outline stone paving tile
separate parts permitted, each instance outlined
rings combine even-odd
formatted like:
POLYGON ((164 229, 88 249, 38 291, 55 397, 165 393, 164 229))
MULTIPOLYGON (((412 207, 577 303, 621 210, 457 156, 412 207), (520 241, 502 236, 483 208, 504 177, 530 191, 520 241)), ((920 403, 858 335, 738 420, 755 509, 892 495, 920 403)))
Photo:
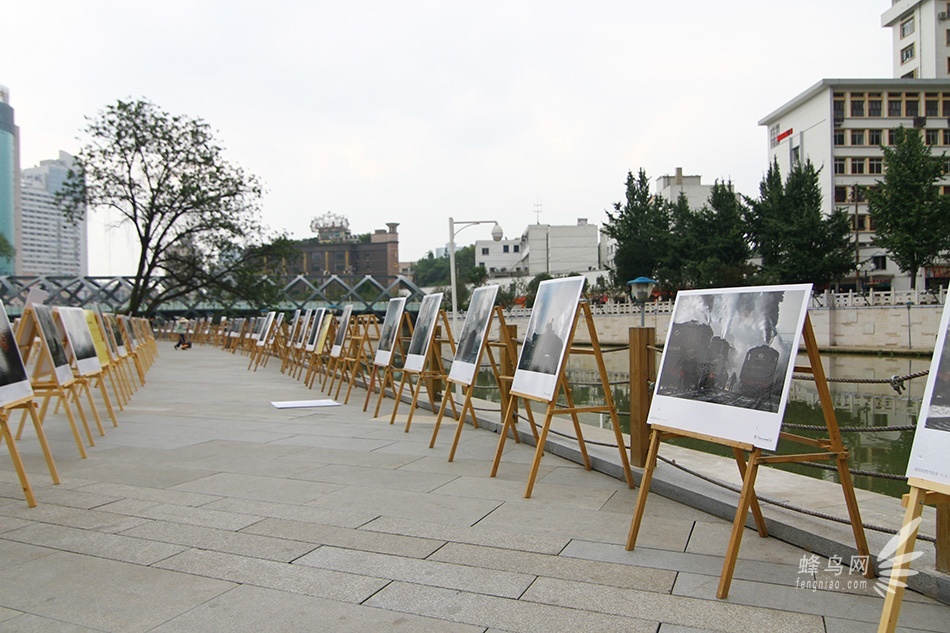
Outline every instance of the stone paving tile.
MULTIPOLYGON (((738 559, 747 561, 754 560, 797 567, 803 554, 801 549, 774 538, 759 536, 757 531, 747 528, 743 534, 738 559)), ((692 553, 724 557, 732 533, 732 525, 722 521, 702 521, 697 523, 691 535, 686 551, 692 553)))
POLYGON ((475 545, 479 545, 546 554, 559 554, 567 545, 570 539, 537 534, 525 534, 485 528, 478 524, 472 527, 452 525, 396 517, 382 516, 362 526, 362 530, 373 531, 475 545))
POLYGON ((156 564, 158 568, 242 584, 319 597, 357 604, 362 602, 386 585, 388 581, 375 577, 299 565, 214 551, 192 549, 156 564))
POLYGON ((535 579, 535 575, 503 571, 436 561, 431 559, 421 560, 385 554, 362 552, 331 547, 322 547, 297 560, 294 564, 310 566, 418 584, 509 598, 518 598, 535 579))
MULTIPOLYGON (((26 563, 56 553, 54 550, 25 543, 21 543, 14 540, 7 540, 5 536, 0 539, 0 570, 10 567, 26 563)), ((26 527, 38 524, 24 523, 26 527)))
MULTIPOLYGON (((443 494, 455 496, 510 501, 523 499, 527 481, 512 481, 499 479, 489 480, 466 477, 460 477, 436 490, 434 494, 443 494)), ((559 505, 585 511, 596 511, 605 504, 613 491, 582 488, 564 485, 536 483, 532 497, 543 503, 545 499, 557 499, 559 505)))
POLYGON ((0 505, 0 521, 6 520, 2 517, 11 517, 38 522, 56 524, 83 529, 96 530, 103 532, 120 532, 145 522, 145 519, 123 516, 108 512, 94 510, 71 508, 47 504, 40 504, 33 508, 28 508, 25 503, 0 505))
POLYGON ((538 478, 538 483, 563 485, 595 490, 630 491, 630 495, 635 497, 635 492, 630 489, 624 481, 610 477, 601 473, 588 471, 573 467, 559 466, 553 467, 550 473, 538 478))
POLYGON ((614 614, 634 618, 649 618, 674 624, 726 632, 768 631, 772 633, 825 633, 822 617, 788 611, 741 605, 713 599, 702 599, 616 588, 548 578, 539 578, 525 594, 521 600, 614 614))
MULTIPOLYGON (((644 567, 694 573, 716 578, 718 582, 723 566, 723 556, 712 556, 670 551, 639 546, 633 551, 626 551, 624 545, 598 543, 576 540, 570 543, 560 555, 567 557, 571 557, 644 567)), ((746 579, 764 583, 794 585, 797 569, 797 562, 793 566, 751 561, 744 561, 740 559, 737 563, 734 578, 746 579)))
MULTIPOLYGON (((422 472, 428 472, 482 479, 486 482, 499 481, 514 481, 522 483, 522 492, 530 471, 530 463, 511 464, 505 469, 500 469, 495 479, 490 477, 491 461, 463 459, 457 456, 453 462, 448 462, 446 456, 439 457, 428 457, 418 458, 400 469, 422 472)), ((539 468, 539 477, 551 471, 555 467, 542 464, 539 468)))
POLYGON ((23 526, 32 524, 34 522, 23 519, 18 519, 0 515, 0 535, 8 531, 18 529, 23 526))
POLYGON ((154 521, 125 532, 127 536, 207 550, 229 553, 256 558, 287 562, 294 560, 312 550, 314 545, 291 540, 234 531, 159 521, 154 521))
POLYGON ((276 442, 278 444, 293 446, 317 447, 327 449, 335 449, 365 452, 376 451, 385 447, 392 443, 391 441, 348 437, 338 437, 300 434, 287 437, 276 442))
POLYGON ((489 627, 493 629, 526 633, 550 633, 554 631, 595 631, 599 633, 656 633, 657 620, 637 619, 584 610, 496 597, 398 582, 393 582, 365 602, 367 606, 489 627))
POLYGON ((444 544, 444 540, 436 540, 378 532, 280 519, 265 519, 241 531, 242 533, 263 535, 277 538, 293 540, 314 545, 329 545, 363 551, 393 554, 410 558, 425 558, 444 544))
MULTIPOLYGON (((876 630, 877 624, 879 620, 871 626, 865 621, 862 622, 837 618, 825 617, 826 633, 865 633, 876 630)), ((902 625, 902 619, 900 619, 895 633, 945 633, 950 630, 950 624, 945 624, 943 629, 916 629, 908 628, 902 625)))
POLYGON ((340 511, 307 505, 303 506, 285 503, 281 503, 244 499, 222 498, 203 507, 210 509, 238 514, 253 515, 256 520, 262 517, 275 518, 343 527, 358 527, 371 521, 380 515, 357 511, 340 511))
POLYGON ((1 606, 97 629, 118 633, 134 633, 146 631, 209 600, 233 587, 231 583, 88 556, 60 552, 4 571, 4 589, 0 598, 1 606))
POLYGON ((430 492, 453 481, 456 477, 429 473, 420 473, 399 469, 383 472, 376 468, 334 464, 296 474, 295 478, 299 479, 344 485, 371 487, 375 486, 386 489, 402 490, 420 492, 430 492))
MULTIPOLYGON (((731 521, 727 522, 702 511, 672 500, 651 492, 646 506, 643 524, 645 525, 655 517, 668 518, 684 520, 701 521, 708 523, 722 522, 723 524, 731 526, 731 521)), ((600 510, 603 511, 617 512, 626 516, 629 525, 634 513, 638 489, 631 490, 624 488, 617 491, 600 510)))
MULTIPOLYGON (((614 512, 578 512, 576 508, 555 504, 552 499, 549 504, 533 498, 527 500, 507 502, 481 521, 480 525, 500 529, 529 531, 607 543, 625 543, 629 529, 630 519, 614 512)), ((684 551, 694 524, 690 521, 659 518, 643 524, 637 545, 648 547, 684 551)))
POLYGON ((184 506, 156 503, 134 499, 127 499, 100 507, 101 510, 129 516, 201 526, 236 531, 255 523, 261 518, 249 515, 237 514, 201 507, 184 506))
POLYGON ((294 455, 295 460, 308 463, 313 467, 328 464, 350 465, 370 468, 395 470, 410 465, 421 458, 415 456, 397 455, 374 452, 366 452, 357 450, 335 449, 319 447, 304 447, 302 451, 294 455))
POLYGON ((160 626, 150 633, 193 633, 197 631, 227 631, 231 633, 259 633, 263 631, 332 631, 336 633, 364 633, 368 631, 384 631, 398 633, 481 633, 482 628, 328 600, 253 587, 242 586, 160 626))
POLYGON ((180 552, 183 548, 159 542, 146 538, 135 538, 128 535, 120 535, 47 524, 37 524, 4 534, 3 538, 37 546, 141 565, 149 565, 180 552))
POLYGON ((500 505, 498 502, 465 498, 455 498, 445 495, 430 494, 407 491, 387 490, 349 486, 314 500, 311 505, 339 510, 373 512, 377 514, 429 520, 453 524, 471 525, 483 518, 500 505))
POLYGON ((0 621, 0 633, 100 633, 100 629, 94 629, 71 623, 24 613, 12 618, 0 621))
POLYGON ((176 485, 194 481, 211 475, 214 471, 195 468, 184 468, 165 465, 154 465, 146 463, 132 463, 121 461, 115 461, 107 463, 92 459, 80 467, 66 471, 61 469, 60 474, 63 479, 75 476, 105 482, 109 482, 155 488, 169 488, 176 485))
POLYGON ((173 489, 216 495, 260 500, 302 504, 340 489, 339 485, 321 484, 314 482, 229 473, 219 473, 176 486, 173 489))
POLYGON ((17 617, 21 615, 21 613, 15 610, 0 607, 0 623, 17 617))
MULTIPOLYGON (((811 591, 793 586, 783 586, 764 583, 756 583, 740 580, 733 580, 729 594, 729 603, 776 608, 875 624, 879 621, 884 601, 876 595, 862 596, 824 590, 811 591)), ((937 632, 941 626, 948 626, 946 606, 907 602, 901 608, 901 621, 904 626, 937 632)), ((672 592, 676 595, 699 597, 715 595, 718 579, 681 572, 672 592)), ((798 572, 797 567, 789 572, 798 572)))
POLYGON ((237 454, 233 455, 223 454, 218 454, 201 458, 192 461, 179 463, 182 467, 201 468, 218 472, 253 475, 271 477, 302 478, 298 476, 312 469, 313 465, 288 457, 276 458, 237 454))
MULTIPOLYGON (((93 493, 78 489, 63 488, 53 485, 38 485, 33 483, 33 477, 30 482, 38 502, 42 501, 42 503, 84 509, 94 508, 115 501, 118 497, 93 493)), ((15 492, 11 492, 11 497, 15 499, 17 494, 23 500, 22 490, 17 483, 15 492)), ((7 486, 2 486, 4 489, 0 496, 6 496, 7 486)))
POLYGON ((112 497, 116 499, 131 499, 171 505, 198 507, 222 498, 216 495, 209 495, 172 490, 113 483, 91 483, 83 486, 80 490, 86 492, 112 497))
POLYGON ((474 566, 568 580, 574 580, 617 587, 669 593, 676 577, 676 572, 557 556, 454 543, 448 543, 433 554, 428 560, 474 566))

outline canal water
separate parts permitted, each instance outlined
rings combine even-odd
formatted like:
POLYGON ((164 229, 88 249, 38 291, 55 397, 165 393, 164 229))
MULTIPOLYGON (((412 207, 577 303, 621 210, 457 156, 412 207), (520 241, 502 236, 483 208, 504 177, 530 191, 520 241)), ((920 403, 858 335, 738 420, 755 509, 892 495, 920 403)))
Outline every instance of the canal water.
MULTIPOLYGON (((876 382, 929 370, 930 358, 905 358, 834 354, 823 356, 823 366, 828 377, 838 423, 845 443, 849 450, 852 470, 904 475, 913 438, 913 430, 888 430, 894 427, 906 427, 916 424, 927 376, 906 380, 901 394, 889 385, 876 382)), ((825 425, 814 381, 797 379, 793 381, 784 421, 785 430, 802 435, 824 438, 825 433, 789 428, 793 425, 825 425)), ((604 398, 592 357, 579 355, 569 360, 568 373, 576 405, 603 404, 604 398)), ((623 432, 629 432, 629 376, 627 351, 604 354, 613 396, 623 432)), ((907 492, 906 482, 867 475, 853 475, 855 487, 897 497, 907 492)), ((497 402, 498 396, 492 371, 483 369, 477 377, 476 397, 497 402)), ((800 465, 781 465, 776 467, 813 477, 836 481, 837 472, 800 465)), ((699 441, 677 440, 680 445, 731 457, 731 449, 699 441)), ((610 429, 609 415, 587 414, 580 416, 583 423, 610 429)), ((780 441, 778 453, 811 452, 815 449, 780 441)), ((807 357, 799 357, 797 365, 808 365, 807 357)))

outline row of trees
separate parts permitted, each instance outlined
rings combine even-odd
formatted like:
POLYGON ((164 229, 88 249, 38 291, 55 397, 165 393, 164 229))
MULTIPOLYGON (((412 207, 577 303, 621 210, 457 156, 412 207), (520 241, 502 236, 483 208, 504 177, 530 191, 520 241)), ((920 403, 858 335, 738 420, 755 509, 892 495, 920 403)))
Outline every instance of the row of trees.
MULTIPOLYGON (((730 182, 715 182, 707 203, 697 211, 691 210, 684 195, 673 203, 650 193, 650 182, 642 168, 636 176, 628 172, 625 201, 615 203, 604 231, 617 241, 614 283, 619 284, 642 275, 654 276, 664 290, 743 285, 762 283, 813 283, 817 286, 828 285, 855 271, 855 247, 850 216, 843 208, 824 214, 818 169, 808 160, 794 163, 785 179, 774 161, 760 183, 758 198, 738 195, 730 182)), ((903 272, 910 274, 914 288, 919 269, 943 261, 950 249, 950 197, 943 195, 937 183, 946 173, 945 158, 933 156, 918 130, 898 128, 893 145, 884 148, 885 177, 874 186, 863 188, 876 233, 875 245, 887 251, 903 272)))

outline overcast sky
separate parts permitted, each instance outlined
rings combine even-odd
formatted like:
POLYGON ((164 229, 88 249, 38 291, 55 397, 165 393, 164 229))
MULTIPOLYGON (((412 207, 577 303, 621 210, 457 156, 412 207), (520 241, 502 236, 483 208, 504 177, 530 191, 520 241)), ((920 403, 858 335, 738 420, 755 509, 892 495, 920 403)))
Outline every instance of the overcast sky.
MULTIPOLYGON (((730 178, 740 192, 753 196, 767 165, 767 132, 757 121, 824 77, 892 77, 890 33, 879 25, 890 0, 681 0, 677 2, 521 0, 463 2, 387 1, 59 0, 1 0, 0 84, 8 86, 21 136, 21 164, 25 169, 64 150, 75 153, 84 119, 119 99, 146 98, 169 112, 205 119, 215 130, 228 158, 259 177, 265 183, 264 220, 271 228, 308 238, 310 219, 329 211, 347 216, 353 232, 369 232, 399 222, 401 261, 415 260, 448 241, 448 221, 498 219, 508 238, 518 237, 529 223, 572 224, 582 217, 603 225, 606 209, 623 198, 626 173, 643 168, 652 181, 679 168, 708 182, 730 178)), ((90 274, 132 273, 122 236, 92 222, 90 274)), ((456 239, 460 245, 489 237, 491 225, 467 228, 456 239)))

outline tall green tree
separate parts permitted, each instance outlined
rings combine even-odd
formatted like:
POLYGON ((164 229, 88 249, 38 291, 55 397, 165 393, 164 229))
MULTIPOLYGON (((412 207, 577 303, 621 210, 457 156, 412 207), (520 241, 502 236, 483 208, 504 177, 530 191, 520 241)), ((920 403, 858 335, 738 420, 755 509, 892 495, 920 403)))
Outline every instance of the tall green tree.
POLYGON ((651 194, 650 183, 644 170, 640 169, 636 177, 629 171, 627 175, 624 201, 615 203, 612 211, 606 211, 608 220, 603 232, 617 241, 614 264, 615 284, 622 285, 638 276, 654 276, 658 274, 668 249, 670 225, 669 205, 662 197, 651 194))
POLYGON ((224 287, 241 297, 254 289, 231 283, 241 265, 263 261, 269 244, 286 245, 270 239, 259 218, 262 189, 257 178, 227 160, 209 125, 200 119, 170 114, 146 100, 118 101, 89 118, 83 132, 85 138, 66 183, 58 196, 68 219, 75 220, 90 211, 110 210, 120 223, 130 225, 138 241, 137 264, 128 310, 134 314, 151 312, 162 303, 198 291, 224 287))
POLYGON ((853 269, 850 219, 845 211, 837 209, 827 216, 823 213, 819 172, 809 160, 794 163, 784 183, 777 162, 773 162, 760 184, 760 195, 758 199, 748 201, 749 209, 746 216, 750 242, 761 259, 760 279, 769 283, 812 283, 819 285, 834 282, 853 269))
POLYGON ((919 270, 942 260, 950 249, 950 198, 942 194, 937 184, 946 174, 944 158, 932 156, 930 147, 924 143, 918 130, 900 127, 895 132, 895 144, 883 147, 885 172, 883 179, 867 191, 869 210, 876 234, 875 244, 885 249, 903 272, 910 276, 912 288, 916 289, 916 281, 919 270))
POLYGON ((694 239, 690 245, 691 258, 695 263, 694 279, 697 287, 704 288, 738 286, 745 285, 751 282, 752 268, 749 262, 751 248, 746 236, 745 209, 741 198, 735 191, 731 182, 721 182, 717 180, 711 189, 708 204, 701 209, 693 223, 694 239))

